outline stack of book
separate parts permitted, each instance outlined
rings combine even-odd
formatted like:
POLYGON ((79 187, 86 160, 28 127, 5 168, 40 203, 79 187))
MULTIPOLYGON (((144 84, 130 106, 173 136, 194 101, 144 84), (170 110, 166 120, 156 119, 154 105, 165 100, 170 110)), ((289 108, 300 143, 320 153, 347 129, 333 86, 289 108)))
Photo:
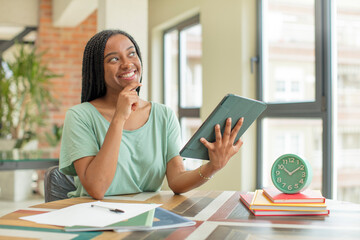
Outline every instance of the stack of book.
POLYGON ((328 215, 329 213, 325 200, 320 191, 321 190, 313 190, 307 189, 299 193, 293 194, 286 194, 281 192, 274 187, 269 187, 244 194, 240 194, 240 199, 243 204, 256 216, 298 216, 321 215, 328 215))

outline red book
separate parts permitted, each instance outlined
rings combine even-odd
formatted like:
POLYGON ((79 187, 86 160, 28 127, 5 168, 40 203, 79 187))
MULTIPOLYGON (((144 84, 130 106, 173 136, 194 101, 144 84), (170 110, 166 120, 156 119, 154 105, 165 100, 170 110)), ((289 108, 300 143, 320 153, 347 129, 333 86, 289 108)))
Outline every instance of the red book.
POLYGON ((251 209, 250 208, 251 203, 254 195, 254 192, 249 192, 246 194, 240 194, 240 201, 255 215, 254 211, 251 209))
POLYGON ((316 190, 306 189, 303 191, 299 193, 293 194, 287 194, 280 191, 274 187, 263 188, 263 194, 271 200, 272 202, 277 203, 324 203, 325 199, 322 195, 320 190, 316 190))
POLYGON ((254 192, 249 192, 251 193, 244 194, 240 194, 240 201, 251 211, 253 215, 258 216, 311 216, 318 215, 316 216, 323 215, 327 215, 329 214, 329 210, 311 211, 300 211, 270 210, 262 210, 252 209, 250 208, 252 200, 254 196, 254 192))

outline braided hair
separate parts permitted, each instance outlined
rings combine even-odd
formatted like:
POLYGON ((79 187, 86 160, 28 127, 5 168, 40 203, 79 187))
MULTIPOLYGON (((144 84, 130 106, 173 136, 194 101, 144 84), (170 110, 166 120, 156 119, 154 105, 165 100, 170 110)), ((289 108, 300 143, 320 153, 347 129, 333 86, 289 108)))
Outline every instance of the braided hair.
MULTIPOLYGON (((104 96, 106 93, 106 88, 104 76, 104 52, 106 44, 109 38, 114 35, 120 34, 125 36, 134 44, 136 52, 140 60, 142 68, 142 62, 140 50, 138 45, 132 36, 125 32, 120 30, 104 30, 94 35, 88 42, 85 48, 83 56, 82 71, 82 85, 81 102, 88 102, 100 97, 104 96)), ((140 87, 135 90, 139 93, 140 87)), ((140 78, 140 83, 142 80, 142 75, 140 78)))

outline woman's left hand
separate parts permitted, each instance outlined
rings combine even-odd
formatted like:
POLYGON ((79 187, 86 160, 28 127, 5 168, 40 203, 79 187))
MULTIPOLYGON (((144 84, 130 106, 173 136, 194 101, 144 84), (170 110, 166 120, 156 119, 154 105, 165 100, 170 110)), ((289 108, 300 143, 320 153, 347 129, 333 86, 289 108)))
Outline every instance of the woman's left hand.
POLYGON ((209 154, 210 161, 209 163, 212 167, 213 171, 215 172, 223 168, 228 162, 232 156, 238 152, 243 143, 240 138, 234 145, 235 139, 243 123, 244 118, 240 118, 239 120, 231 131, 231 118, 226 119, 226 124, 223 136, 221 135, 220 126, 218 123, 215 127, 215 131, 216 141, 212 143, 208 142, 205 138, 201 138, 200 140, 208 150, 209 154))

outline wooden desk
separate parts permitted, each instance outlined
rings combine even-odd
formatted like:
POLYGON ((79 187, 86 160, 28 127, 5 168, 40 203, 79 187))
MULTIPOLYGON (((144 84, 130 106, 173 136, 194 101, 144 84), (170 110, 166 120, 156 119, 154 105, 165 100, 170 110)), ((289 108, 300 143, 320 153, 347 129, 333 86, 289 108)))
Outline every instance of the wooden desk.
POLYGON ((215 239, 275 239, 311 239, 315 240, 322 239, 360 239, 360 205, 356 204, 327 200, 328 206, 331 212, 329 216, 295 217, 254 217, 239 201, 239 192, 227 191, 194 191, 181 195, 174 195, 172 192, 144 193, 139 194, 108 197, 103 201, 125 202, 163 203, 162 207, 183 216, 196 221, 196 225, 191 227, 144 232, 133 232, 117 233, 110 231, 101 232, 67 233, 63 232, 61 227, 37 224, 17 219, 22 216, 30 215, 54 209, 58 209, 79 203, 94 201, 90 198, 79 198, 63 200, 36 205, 26 209, 16 211, 0 218, 0 239, 6 239, 10 236, 20 239, 37 239, 37 234, 45 239, 55 239, 55 235, 61 239, 177 239, 215 239))

